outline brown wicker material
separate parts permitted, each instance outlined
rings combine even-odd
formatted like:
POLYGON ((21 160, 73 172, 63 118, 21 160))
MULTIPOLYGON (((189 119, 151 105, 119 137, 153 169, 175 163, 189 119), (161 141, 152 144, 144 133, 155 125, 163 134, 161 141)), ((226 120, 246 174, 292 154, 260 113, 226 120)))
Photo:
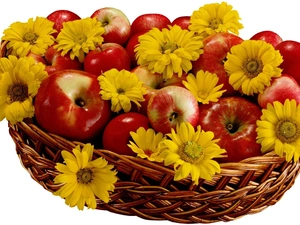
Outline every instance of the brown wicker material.
MULTIPOLYGON (((110 211, 119 214, 132 215, 151 220, 167 220, 179 223, 211 223, 221 221, 231 221, 247 214, 260 212, 267 207, 278 202, 283 195, 293 184, 299 173, 300 163, 296 162, 287 163, 284 159, 277 156, 272 152, 259 157, 253 157, 238 163, 221 164, 221 173, 214 176, 212 181, 201 180, 197 186, 192 183, 190 179, 186 179, 179 181, 174 181, 174 173, 173 169, 135 157, 120 155, 107 150, 96 150, 93 157, 103 157, 118 170, 118 180, 115 191, 111 196, 111 200, 107 205, 98 199, 97 209, 110 211)), ((13 125, 9 124, 9 132, 16 145, 16 151, 23 165, 34 180, 47 190, 52 192, 60 187, 52 182, 57 173, 54 167, 56 162, 61 161, 61 150, 70 150, 79 143, 71 142, 56 135, 46 133, 29 121, 13 125)))
MULTIPOLYGON (((189 178, 174 182, 174 170, 165 166, 135 157, 116 154, 108 150, 96 149, 93 157, 103 157, 114 165, 119 179, 115 185, 115 191, 111 195, 111 201, 107 204, 98 199, 97 209, 125 215, 136 216, 150 220, 166 220, 181 223, 212 223, 222 221, 231 221, 251 213, 257 213, 278 202, 286 191, 291 188, 300 171, 300 162, 287 162, 272 152, 259 157, 249 158, 238 163, 227 163, 221 164, 221 173, 214 176, 212 181, 201 180, 196 186, 189 178)), ((71 151, 76 145, 84 143, 70 141, 56 135, 47 133, 34 124, 32 120, 26 120, 15 125, 9 124, 9 132, 16 146, 16 151, 24 168, 28 171, 32 178, 45 189, 51 192, 58 190, 61 186, 54 184, 53 180, 58 173, 55 168, 56 162, 62 162, 61 151, 66 150, 71 151)), ((8 42, 1 42, 0 57, 4 57, 8 54, 5 47, 8 42)))

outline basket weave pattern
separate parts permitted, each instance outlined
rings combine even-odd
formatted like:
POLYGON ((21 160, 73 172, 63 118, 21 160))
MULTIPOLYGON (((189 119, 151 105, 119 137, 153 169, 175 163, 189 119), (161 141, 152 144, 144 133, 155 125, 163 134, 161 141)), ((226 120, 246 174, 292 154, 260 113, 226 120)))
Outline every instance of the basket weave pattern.
MULTIPOLYGON (((194 185, 189 178, 174 182, 174 170, 165 166, 135 157, 120 155, 107 150, 96 149, 93 157, 103 157, 115 166, 119 180, 115 185, 115 191, 111 195, 111 201, 107 204, 97 199, 97 209, 110 211, 118 214, 133 215, 146 219, 155 220, 167 220, 179 223, 211 223, 221 221, 230 221, 250 213, 256 213, 278 202, 285 192, 290 189, 299 173, 300 166, 299 162, 292 162, 288 163, 273 152, 257 157, 249 158, 238 163, 227 163, 221 164, 221 173, 214 176, 212 181, 200 180, 198 185, 194 185)), ((14 125, 9 124, 9 132, 16 145, 16 150, 22 164, 34 180, 47 190, 52 192, 58 190, 61 186, 54 184, 53 179, 58 173, 55 168, 55 164, 62 161, 61 154, 62 149, 71 151, 75 146, 82 143, 69 141, 59 136, 47 133, 42 130, 33 123, 24 121, 14 125)))

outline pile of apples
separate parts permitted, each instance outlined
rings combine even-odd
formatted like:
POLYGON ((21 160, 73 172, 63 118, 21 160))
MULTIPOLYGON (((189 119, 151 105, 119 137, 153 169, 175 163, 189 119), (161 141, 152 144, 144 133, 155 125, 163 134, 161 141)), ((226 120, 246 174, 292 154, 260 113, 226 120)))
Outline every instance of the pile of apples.
MULTIPOLYGON (((129 131, 136 131, 139 127, 152 128, 157 132, 168 133, 179 123, 185 121, 189 122, 194 126, 200 125, 204 131, 213 131, 216 138, 221 139, 218 143, 221 147, 226 149, 228 157, 224 158, 222 162, 236 162, 248 157, 261 155, 260 145, 256 143, 256 122, 262 114, 261 109, 266 107, 267 103, 277 100, 283 102, 286 98, 295 99, 300 103, 300 43, 293 41, 283 41, 279 35, 271 31, 263 31, 253 35, 252 40, 264 40, 279 50, 284 60, 281 66, 283 70, 283 76, 272 80, 272 84, 262 93, 256 96, 246 97, 234 90, 228 82, 228 77, 224 69, 223 63, 232 46, 239 44, 244 40, 240 37, 230 33, 220 33, 210 36, 204 40, 204 53, 194 62, 191 73, 195 74, 201 69, 217 74, 219 81, 227 91, 223 95, 218 102, 207 104, 199 104, 193 95, 186 89, 181 82, 186 79, 187 73, 180 77, 175 74, 170 80, 164 80, 161 74, 152 74, 147 68, 137 65, 134 49, 138 42, 138 37, 154 27, 161 29, 175 24, 180 26, 184 29, 188 29, 190 16, 181 16, 172 21, 162 14, 142 14, 131 23, 121 10, 109 7, 105 7, 97 10, 90 15, 101 21, 105 28, 104 43, 96 49, 87 53, 84 62, 80 63, 77 59, 72 60, 68 54, 63 56, 51 46, 43 57, 30 53, 29 56, 45 64, 49 77, 42 83, 34 102, 35 110, 35 121, 45 131, 56 134, 71 140, 94 143, 96 147, 110 150, 120 154, 136 156, 134 152, 127 146, 131 139, 129 131), (110 102, 101 99, 99 82, 96 77, 112 68, 133 71, 145 85, 147 92, 140 108, 135 107, 129 112, 113 113, 110 108, 110 102)), ((80 19, 79 15, 67 10, 57 10, 46 17, 54 23, 54 28, 59 32, 63 26, 63 22, 80 19)))

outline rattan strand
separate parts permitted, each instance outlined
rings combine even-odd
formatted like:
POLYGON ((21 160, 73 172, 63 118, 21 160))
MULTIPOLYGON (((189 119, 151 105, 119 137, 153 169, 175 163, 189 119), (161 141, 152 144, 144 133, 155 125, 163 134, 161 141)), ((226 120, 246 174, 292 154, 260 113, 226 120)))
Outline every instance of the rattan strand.
MULTIPOLYGON (((120 155, 107 150, 96 149, 93 157, 102 157, 108 160, 110 164, 114 165, 118 172, 118 180, 115 191, 111 195, 111 201, 107 204, 97 199, 97 209, 125 215, 136 216, 149 220, 167 220, 179 223, 212 223, 222 221, 231 221, 251 213, 257 213, 278 202, 287 190, 291 188, 299 173, 300 163, 296 162, 287 163, 284 159, 277 156, 272 152, 259 157, 250 158, 238 163, 221 164, 221 173, 214 176, 211 181, 200 180, 199 185, 194 185, 189 178, 174 182, 174 172, 172 168, 167 168, 161 164, 155 163, 135 157, 120 155)), ((26 121, 13 125, 9 124, 9 132, 16 145, 16 150, 22 164, 34 180, 51 193, 61 187, 53 183, 53 179, 59 173, 54 169, 56 162, 61 162, 61 150, 71 150, 75 146, 82 143, 69 141, 56 135, 46 133, 30 121, 26 121)))

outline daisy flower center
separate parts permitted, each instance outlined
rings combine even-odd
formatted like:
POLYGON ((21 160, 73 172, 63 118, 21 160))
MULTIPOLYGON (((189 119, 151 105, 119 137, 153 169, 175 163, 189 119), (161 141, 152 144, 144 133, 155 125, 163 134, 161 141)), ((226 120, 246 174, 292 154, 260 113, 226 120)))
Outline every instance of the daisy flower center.
POLYGON ((147 155, 148 157, 152 157, 151 156, 153 152, 153 151, 149 149, 145 149, 147 150, 144 150, 145 155, 147 155))
POLYGON ((19 101, 21 102, 25 101, 28 97, 28 86, 24 84, 20 83, 15 83, 9 86, 7 94, 10 96, 10 100, 13 102, 19 101))
POLYGON ((219 25, 222 24, 222 20, 218 18, 216 18, 210 21, 210 27, 215 30, 218 29, 219 25))
POLYGON ((27 33, 23 36, 23 40, 24 42, 28 42, 32 44, 33 45, 38 38, 38 35, 34 34, 36 33, 30 32, 28 33, 27 33))
POLYGON ((296 122, 292 120, 286 119, 288 120, 282 120, 277 123, 276 128, 276 134, 277 138, 283 142, 288 143, 289 143, 293 142, 299 138, 299 124, 296 122))
POLYGON ((198 96, 203 99, 206 99, 209 95, 209 93, 208 92, 204 90, 200 90, 199 92, 198 90, 198 96))
POLYGON ((263 66, 262 60, 258 59, 251 58, 245 61, 244 62, 244 66, 243 64, 244 70, 246 74, 249 78, 253 78, 255 77, 262 72, 263 66))
POLYGON ((117 91, 118 94, 125 94, 125 93, 124 89, 120 88, 118 88, 117 91))
POLYGON ((77 175, 77 179, 78 183, 85 184, 86 184, 90 183, 93 179, 93 173, 91 169, 89 168, 83 168, 78 171, 76 175, 77 175))
POLYGON ((180 152, 179 150, 181 158, 185 161, 188 162, 195 164, 196 164, 197 160, 203 155, 203 149, 200 145, 195 142, 191 141, 188 141, 186 144, 182 145, 180 152))
POLYGON ((177 43, 165 43, 162 47, 162 53, 166 53, 168 50, 171 54, 172 53, 179 47, 175 44, 177 43))
POLYGON ((74 42, 75 42, 81 45, 86 42, 87 38, 84 34, 80 34, 76 36, 74 42))

